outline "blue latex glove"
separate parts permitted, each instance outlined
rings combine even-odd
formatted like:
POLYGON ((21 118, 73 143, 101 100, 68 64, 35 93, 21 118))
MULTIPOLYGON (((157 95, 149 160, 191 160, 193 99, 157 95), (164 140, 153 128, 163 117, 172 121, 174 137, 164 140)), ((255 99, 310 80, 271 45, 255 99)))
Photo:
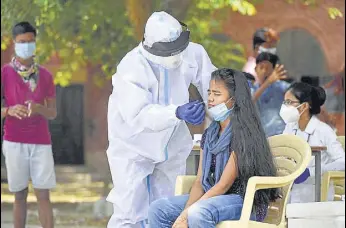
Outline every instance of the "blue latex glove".
POLYGON ((293 182, 296 184, 300 184, 306 181, 311 175, 309 169, 307 169, 293 182))
POLYGON ((178 107, 176 111, 176 114, 177 118, 185 121, 188 123, 195 125, 199 125, 202 124, 205 118, 206 113, 204 105, 204 103, 197 100, 197 101, 190 102, 181 106, 178 107))

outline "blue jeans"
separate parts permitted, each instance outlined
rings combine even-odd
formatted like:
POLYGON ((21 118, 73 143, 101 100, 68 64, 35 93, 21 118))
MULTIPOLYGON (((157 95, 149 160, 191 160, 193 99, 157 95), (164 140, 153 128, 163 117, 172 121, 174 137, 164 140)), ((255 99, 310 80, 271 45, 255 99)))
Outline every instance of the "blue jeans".
MULTIPOLYGON (((243 199, 237 195, 222 195, 213 197, 206 200, 202 200, 192 205, 188 210, 188 226, 194 228, 215 228, 218 223, 229 220, 238 220, 240 219, 243 206, 243 199)), ((184 209, 190 195, 184 195, 161 199, 156 201, 151 204, 148 215, 150 228, 171 228, 174 223, 184 209)))

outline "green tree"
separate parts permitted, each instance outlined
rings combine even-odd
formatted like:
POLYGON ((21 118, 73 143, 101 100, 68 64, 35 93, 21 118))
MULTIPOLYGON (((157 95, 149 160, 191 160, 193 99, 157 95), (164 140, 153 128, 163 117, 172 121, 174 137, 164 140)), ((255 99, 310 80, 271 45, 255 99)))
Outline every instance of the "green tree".
MULTIPOLYGON (((61 64, 60 69, 55 76, 55 83, 65 86, 69 84, 70 79, 81 69, 92 66, 98 74, 94 78, 96 83, 100 84, 115 72, 115 67, 122 57, 141 40, 145 22, 153 10, 170 8, 170 4, 175 4, 179 10, 178 17, 186 22, 192 32, 192 40, 202 44, 208 52, 216 66, 227 66, 239 69, 245 62, 244 48, 240 45, 227 39, 219 39, 222 32, 220 23, 230 8, 246 16, 252 16, 256 14, 256 5, 262 0, 135 0, 24 0, 1 0, 1 31, 2 41, 1 46, 2 50, 6 49, 12 41, 10 31, 15 22, 26 20, 35 24, 39 31, 38 54, 37 58, 40 63, 44 63, 54 56, 58 56, 61 64), (213 13, 217 10, 217 14, 213 13)), ((343 16, 337 8, 330 8, 326 10, 332 19, 343 16)), ((303 4, 318 7, 318 0, 300 0, 303 4)), ((294 0, 281 0, 290 2, 294 0)))
MULTIPOLYGON (((210 9, 220 9, 230 7, 234 11, 236 11, 244 15, 252 16, 256 14, 256 10, 255 5, 260 3, 263 1, 259 0, 199 0, 198 3, 199 8, 210 9)), ((322 1, 320 0, 283 0, 285 1, 292 4, 293 3, 298 2, 297 1, 304 5, 314 7, 319 7, 322 1)), ((331 19, 335 19, 339 17, 343 17, 343 15, 340 10, 334 7, 328 7, 330 8, 326 8, 326 13, 328 13, 331 19)))
POLYGON ((55 55, 59 56, 61 63, 60 71, 55 76, 55 82, 63 86, 68 85, 70 79, 76 74, 80 68, 87 67, 91 64, 101 69, 102 76, 109 76, 114 70, 115 66, 124 55, 126 51, 131 49, 136 42, 133 29, 128 19, 126 7, 123 0, 101 0, 103 1, 94 0, 21 0, 19 5, 17 1, 9 0, 1 0, 1 23, 2 49, 6 49, 8 45, 12 41, 10 32, 14 23, 22 20, 26 20, 34 23, 37 27, 39 32, 38 53, 38 61, 42 63, 48 61, 50 57, 55 55))

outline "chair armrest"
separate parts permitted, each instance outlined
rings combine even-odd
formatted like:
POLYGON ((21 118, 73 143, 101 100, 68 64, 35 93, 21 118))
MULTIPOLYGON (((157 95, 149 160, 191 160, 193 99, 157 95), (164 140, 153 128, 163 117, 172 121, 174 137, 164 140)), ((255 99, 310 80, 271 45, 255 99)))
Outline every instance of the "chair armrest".
POLYGON ((323 174, 325 175, 322 176, 328 176, 330 178, 345 178, 345 172, 343 171, 329 171, 323 174))
POLYGON ((175 193, 176 196, 181 195, 188 194, 190 191, 197 177, 198 176, 178 176, 176 180, 175 193))
POLYGON ((287 186, 293 182, 295 178, 293 178, 289 175, 290 176, 280 177, 262 177, 256 176, 249 179, 248 186, 251 185, 255 187, 255 191, 258 190, 276 188, 281 188, 287 186))
POLYGON ((294 179, 290 176, 282 177, 260 177, 256 176, 249 179, 247 187, 244 201, 244 205, 242 213, 241 218, 240 220, 245 221, 249 221, 251 216, 253 204, 256 191, 266 189, 281 188, 286 186, 290 186, 290 189, 293 184, 294 179))

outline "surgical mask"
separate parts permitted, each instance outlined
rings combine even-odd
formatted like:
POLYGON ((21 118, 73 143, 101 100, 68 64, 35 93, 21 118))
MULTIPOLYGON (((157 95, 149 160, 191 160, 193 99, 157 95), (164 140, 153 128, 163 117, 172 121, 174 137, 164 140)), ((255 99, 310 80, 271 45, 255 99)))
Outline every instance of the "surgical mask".
POLYGON ((34 54, 36 49, 36 44, 35 42, 31 42, 29 43, 15 43, 15 52, 18 57, 23 59, 27 59, 31 58, 34 54))
POLYGON ((182 54, 178 54, 178 55, 167 57, 160 57, 159 61, 158 59, 158 64, 167 69, 173 69, 178 68, 181 64, 183 60, 183 56, 182 54))
POLYGON ((259 51, 257 52, 261 53, 266 52, 267 53, 276 54, 277 52, 277 48, 273 47, 275 48, 265 48, 261 46, 259 47, 259 51))
POLYGON ((298 108, 301 107, 302 104, 297 107, 296 107, 289 105, 282 104, 280 112, 280 115, 283 120, 286 124, 295 123, 296 123, 299 121, 300 117, 303 112, 301 113, 300 114, 298 108))
POLYGON ((208 110, 208 111, 214 120, 217 121, 223 122, 224 121, 229 117, 231 113, 234 108, 234 106, 230 109, 227 108, 226 104, 228 101, 225 103, 221 103, 221 104, 215 106, 209 109, 208 110))

